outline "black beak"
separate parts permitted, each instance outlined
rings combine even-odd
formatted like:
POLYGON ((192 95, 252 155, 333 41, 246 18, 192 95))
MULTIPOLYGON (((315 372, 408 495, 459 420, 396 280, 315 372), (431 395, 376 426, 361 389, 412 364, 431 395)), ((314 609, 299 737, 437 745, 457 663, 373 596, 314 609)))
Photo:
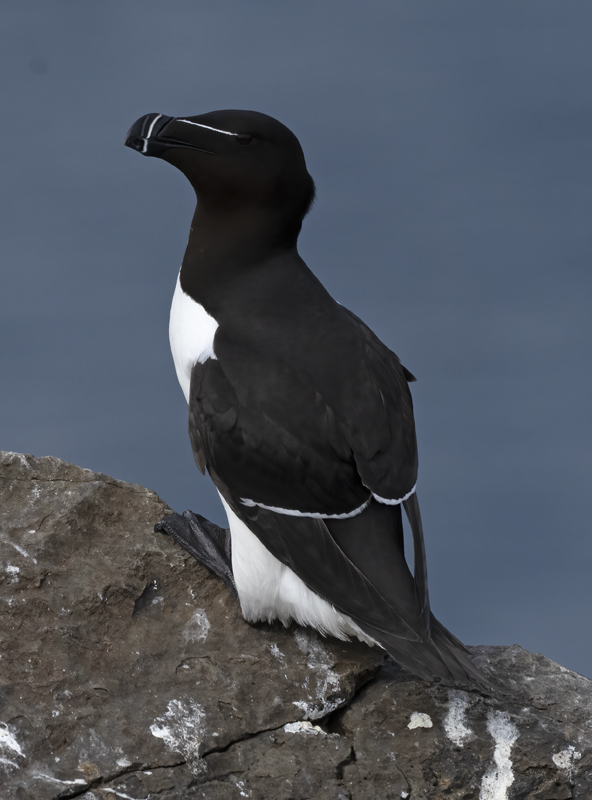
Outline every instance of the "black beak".
POLYGON ((167 146, 164 142, 159 141, 158 137, 165 127, 174 117, 164 115, 155 113, 150 113, 139 118, 131 127, 127 133, 124 142, 125 145, 147 156, 161 156, 170 145, 167 146))
MULTIPOLYGON (((163 157, 166 152, 174 148, 190 149, 213 154, 213 151, 185 139, 186 131, 179 132, 178 128, 175 136, 175 124, 165 131, 170 122, 175 123, 177 118, 155 113, 151 113, 143 116, 134 123, 126 135, 124 142, 125 145, 147 156, 163 157)), ((182 118, 180 122, 186 122, 182 118)))

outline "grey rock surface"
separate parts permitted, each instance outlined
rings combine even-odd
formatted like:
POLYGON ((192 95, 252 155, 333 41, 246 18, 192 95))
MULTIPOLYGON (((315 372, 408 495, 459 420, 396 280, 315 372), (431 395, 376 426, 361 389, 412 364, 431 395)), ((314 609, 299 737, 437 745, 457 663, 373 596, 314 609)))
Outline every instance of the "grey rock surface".
POLYGON ((518 646, 473 648, 475 659, 500 687, 490 696, 475 689, 428 684, 400 670, 378 650, 321 637, 306 629, 247 625, 225 587, 153 526, 169 509, 152 491, 52 459, 3 452, 0 456, 0 788, 1 800, 50 800, 74 796, 89 800, 198 800, 314 800, 419 799, 488 800, 592 798, 592 682, 518 646))

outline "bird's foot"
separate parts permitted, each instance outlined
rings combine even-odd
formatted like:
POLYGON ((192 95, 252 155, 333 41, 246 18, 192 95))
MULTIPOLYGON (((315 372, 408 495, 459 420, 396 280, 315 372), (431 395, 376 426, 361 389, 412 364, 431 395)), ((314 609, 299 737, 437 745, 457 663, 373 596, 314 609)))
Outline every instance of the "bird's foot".
POLYGON ((190 511, 185 511, 182 515, 175 513, 168 515, 155 525, 154 530, 170 536, 199 562, 222 580, 234 596, 238 597, 231 564, 231 539, 229 530, 221 528, 203 517, 190 511))

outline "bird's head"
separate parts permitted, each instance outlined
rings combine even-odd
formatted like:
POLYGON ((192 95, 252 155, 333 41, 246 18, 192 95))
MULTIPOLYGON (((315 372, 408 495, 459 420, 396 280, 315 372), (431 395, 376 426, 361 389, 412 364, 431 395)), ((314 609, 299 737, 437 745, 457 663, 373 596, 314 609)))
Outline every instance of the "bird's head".
POLYGON ((301 146, 296 136, 279 121, 262 113, 237 110, 222 110, 195 116, 171 117, 154 113, 143 116, 132 125, 125 138, 125 145, 145 155, 161 158, 176 167, 188 178, 195 190, 200 204, 211 213, 233 213, 247 207, 297 218, 300 224, 314 199, 314 183, 307 170, 301 146))

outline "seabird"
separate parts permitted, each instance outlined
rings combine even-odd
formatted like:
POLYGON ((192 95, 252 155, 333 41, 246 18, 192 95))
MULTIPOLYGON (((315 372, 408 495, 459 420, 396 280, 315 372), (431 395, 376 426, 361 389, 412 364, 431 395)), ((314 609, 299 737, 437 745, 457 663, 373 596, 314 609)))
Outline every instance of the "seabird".
POLYGON ((462 643, 446 630, 430 611, 424 541, 416 489, 418 462, 412 399, 408 384, 414 377, 360 319, 333 299, 298 254, 297 239, 316 192, 299 141, 287 127, 263 113, 227 109, 195 116, 173 117, 152 113, 135 121, 124 142, 144 155, 163 159, 180 170, 192 184, 198 200, 173 298, 170 319, 170 342, 177 375, 188 404, 190 441, 198 469, 211 475, 229 519, 228 531, 191 512, 166 516, 156 527, 176 540, 223 581, 238 598, 246 621, 295 621, 341 639, 353 637, 383 648, 403 667, 422 678, 484 683, 462 643), (406 512, 413 535, 415 568, 412 574, 405 560, 402 509, 406 512))

